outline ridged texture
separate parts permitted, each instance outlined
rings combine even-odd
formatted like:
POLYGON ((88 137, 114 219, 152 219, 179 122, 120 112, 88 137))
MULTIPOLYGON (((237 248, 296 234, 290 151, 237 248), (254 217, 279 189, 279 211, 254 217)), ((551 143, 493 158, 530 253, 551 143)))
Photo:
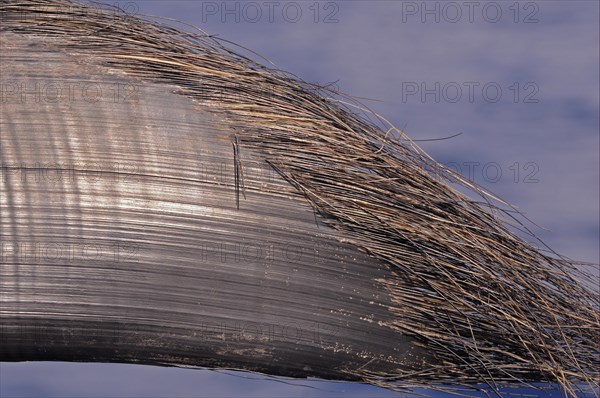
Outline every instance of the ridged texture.
POLYGON ((396 368, 420 369, 424 355, 408 337, 384 325, 393 320, 390 296, 376 280, 395 277, 385 265, 348 244, 338 242, 344 235, 320 223, 302 196, 292 195, 288 184, 260 158, 244 150, 245 196, 236 207, 234 154, 230 128, 205 108, 176 93, 177 86, 139 82, 113 69, 93 65, 88 58, 67 55, 50 40, 2 32, 0 70, 5 97, 0 114, 2 174, 0 298, 1 360, 78 360, 237 368, 287 376, 361 380, 344 370, 362 367, 386 372, 396 368), (54 97, 60 87, 62 96, 54 97))
POLYGON ((585 278, 574 263, 547 251, 539 250, 515 234, 506 220, 515 221, 516 228, 525 228, 516 213, 478 187, 434 162, 403 134, 380 119, 382 128, 351 111, 353 100, 260 65, 224 47, 208 35, 184 33, 173 28, 108 11, 100 12, 66 1, 3 2, 3 29, 16 33, 52 36, 71 54, 92 57, 94 62, 146 80, 177 85, 183 94, 195 100, 226 121, 235 134, 233 138, 241 159, 237 185, 244 186, 243 171, 245 153, 258 154, 308 201, 326 224, 342 233, 347 242, 388 265, 396 277, 380 280, 391 296, 391 310, 396 316, 387 326, 413 338, 435 359, 421 370, 397 369, 383 372, 348 368, 348 374, 392 389, 414 385, 431 387, 441 384, 487 384, 496 391, 499 384, 532 381, 558 382, 567 393, 573 396, 581 383, 597 389, 596 372, 599 365, 597 340, 599 329, 599 294, 582 282, 585 278), (471 200, 451 188, 442 179, 456 183, 486 200, 471 200))

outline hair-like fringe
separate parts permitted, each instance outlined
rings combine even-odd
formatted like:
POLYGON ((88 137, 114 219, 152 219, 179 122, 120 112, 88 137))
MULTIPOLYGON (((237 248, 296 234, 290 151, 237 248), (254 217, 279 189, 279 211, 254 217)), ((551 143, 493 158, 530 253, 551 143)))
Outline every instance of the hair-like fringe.
POLYGON ((435 162, 402 132, 349 97, 328 88, 308 84, 286 73, 264 66, 222 45, 220 41, 202 32, 188 33, 152 20, 130 16, 100 4, 89 5, 65 0, 1 1, 2 31, 50 36, 64 40, 68 52, 94 55, 95 61, 148 81, 165 82, 179 86, 184 94, 210 107, 235 129, 238 150, 254 149, 312 205, 330 227, 345 231, 354 245, 387 263, 397 278, 382 282, 392 295, 396 320, 386 325, 414 338, 436 357, 435 365, 425 369, 399 370, 394 374, 375 374, 359 369, 346 370, 370 383, 399 391, 409 391, 415 386, 459 392, 443 385, 486 386, 498 394, 500 386, 543 382, 558 383, 566 394, 573 396, 582 389, 598 389, 597 372, 600 365, 597 340, 600 328, 598 293, 588 286, 589 278, 575 262, 535 247, 512 231, 511 225, 528 232, 517 211, 472 182, 435 162), (447 184, 456 183, 484 199, 477 201, 469 199, 447 184))

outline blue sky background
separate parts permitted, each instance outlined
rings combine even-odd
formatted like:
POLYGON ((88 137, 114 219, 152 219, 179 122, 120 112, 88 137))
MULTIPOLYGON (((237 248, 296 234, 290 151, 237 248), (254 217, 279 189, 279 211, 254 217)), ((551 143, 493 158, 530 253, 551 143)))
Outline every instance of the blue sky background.
MULTIPOLYGON (((544 229, 533 230, 557 252, 575 259, 598 263, 599 221, 599 10, 597 1, 474 2, 471 11, 464 2, 358 1, 317 2, 311 1, 275 1, 270 7, 264 2, 151 1, 119 2, 128 12, 158 15, 183 20, 260 53, 282 69, 292 72, 305 80, 322 84, 335 82, 340 91, 378 100, 364 102, 417 140, 440 138, 459 133, 463 134, 450 140, 420 142, 421 146, 437 160, 460 171, 515 205, 544 229), (423 98, 422 89, 431 90, 423 98), (469 87, 475 88, 470 98, 469 87)), ((379 388, 346 383, 252 380, 216 372, 126 365, 43 363, 0 364, 0 396, 115 396, 256 397, 389 397, 395 395, 379 388)), ((533 393, 538 396, 559 396, 551 393, 533 393)))

